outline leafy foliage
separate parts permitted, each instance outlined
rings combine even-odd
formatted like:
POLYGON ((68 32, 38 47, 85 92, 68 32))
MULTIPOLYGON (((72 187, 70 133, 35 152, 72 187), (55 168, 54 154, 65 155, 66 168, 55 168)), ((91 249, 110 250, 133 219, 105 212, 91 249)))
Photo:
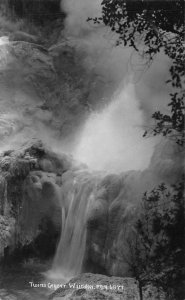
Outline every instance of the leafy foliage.
POLYGON ((184 191, 184 184, 183 181, 176 185, 172 186, 170 191, 165 184, 161 184, 149 193, 145 193, 142 200, 142 212, 135 225, 135 238, 128 241, 131 254, 131 260, 130 265, 133 273, 140 283, 141 287, 151 283, 157 287, 163 289, 168 295, 168 299, 184 299, 185 290, 183 290, 185 278, 185 214, 184 191))
MULTIPOLYGON (((102 23, 105 25, 110 27, 112 31, 116 33, 118 37, 116 44, 119 45, 123 43, 126 46, 133 47, 141 57, 145 59, 149 66, 158 52, 162 51, 171 59, 170 76, 169 80, 167 81, 174 89, 174 93, 169 94, 171 99, 168 105, 170 109, 170 114, 163 114, 159 112, 155 112, 152 117, 155 121, 155 125, 151 132, 155 135, 160 134, 174 138, 178 144, 183 145, 185 141, 185 126, 184 122, 185 110, 184 97, 185 99, 185 75, 184 60, 185 56, 184 37, 184 0, 169 1, 171 0, 159 1, 139 0, 135 1, 131 0, 102 0, 102 17, 92 19, 96 23, 102 23)), ((148 131, 145 131, 144 136, 148 134, 148 131)))

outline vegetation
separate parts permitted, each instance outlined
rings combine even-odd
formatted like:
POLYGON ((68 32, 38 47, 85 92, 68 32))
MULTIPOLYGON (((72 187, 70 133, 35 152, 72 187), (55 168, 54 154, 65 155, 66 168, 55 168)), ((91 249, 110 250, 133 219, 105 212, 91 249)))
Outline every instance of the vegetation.
POLYGON ((128 243, 131 256, 129 262, 133 274, 139 282, 140 292, 140 299, 142 299, 142 290, 146 285, 151 284, 160 290, 165 291, 168 300, 180 300, 184 299, 185 291, 185 214, 184 191, 184 183, 183 181, 178 184, 171 187, 172 188, 168 190, 165 184, 160 185, 149 193, 145 193, 142 200, 142 205, 141 214, 135 225, 135 233, 134 237, 128 239, 127 243, 128 243))
POLYGON ((111 30, 117 34, 117 45, 123 44, 130 47, 134 48, 137 52, 146 62, 147 66, 150 66, 153 60, 158 53, 162 51, 171 59, 170 76, 167 83, 171 85, 174 91, 170 95, 170 100, 168 105, 170 110, 169 114, 164 114, 159 111, 154 112, 152 117, 155 121, 153 128, 145 132, 144 136, 151 132, 155 135, 161 134, 172 138, 180 145, 184 145, 185 139, 185 126, 184 122, 185 110, 184 97, 185 99, 185 76, 184 59, 185 55, 184 38, 184 0, 178 0, 174 1, 168 0, 161 1, 145 0, 102 0, 102 17, 93 19, 95 23, 102 23, 111 28, 111 30))

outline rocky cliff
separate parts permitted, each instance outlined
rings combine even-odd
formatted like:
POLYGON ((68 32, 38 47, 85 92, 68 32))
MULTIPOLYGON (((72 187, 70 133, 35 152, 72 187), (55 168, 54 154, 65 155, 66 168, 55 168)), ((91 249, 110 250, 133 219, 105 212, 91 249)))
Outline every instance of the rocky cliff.
POLYGON ((59 199, 60 199, 59 192, 61 185, 61 176, 66 170, 70 168, 71 163, 65 156, 61 157, 43 148, 42 144, 38 143, 29 147, 23 146, 20 151, 11 151, 5 152, 0 156, 1 179, 0 188, 1 194, 0 198, 1 220, 1 226, 0 230, 1 234, 1 246, 0 250, 1 256, 7 256, 16 249, 25 250, 27 245, 33 255, 37 256, 41 255, 45 256, 53 254, 55 250, 57 239, 59 238, 61 229, 61 213, 59 199))
POLYGON ((1 99, 0 103, 1 113, 0 117, 1 135, 1 146, 7 143, 7 138, 13 139, 14 135, 19 135, 16 139, 22 139, 27 140, 27 138, 38 137, 47 139, 48 136, 57 138, 69 134, 75 126, 79 125, 83 116, 85 117, 87 111, 82 100, 84 98, 83 85, 83 81, 77 74, 78 70, 83 75, 83 70, 76 66, 76 77, 74 77, 75 62, 72 60, 73 50, 72 46, 67 52, 65 45, 56 52, 51 52, 39 44, 32 41, 33 37, 23 32, 19 32, 20 41, 14 41, 17 37, 15 32, 12 37, 1 37, 1 43, 0 52, 1 56, 0 65, 0 85, 1 91, 0 95, 1 99), (80 90, 79 81, 81 81, 82 93, 80 90), (59 56, 61 66, 57 62, 59 56), (70 57, 65 55, 70 52, 70 57), (70 65, 74 66, 73 71, 70 65))

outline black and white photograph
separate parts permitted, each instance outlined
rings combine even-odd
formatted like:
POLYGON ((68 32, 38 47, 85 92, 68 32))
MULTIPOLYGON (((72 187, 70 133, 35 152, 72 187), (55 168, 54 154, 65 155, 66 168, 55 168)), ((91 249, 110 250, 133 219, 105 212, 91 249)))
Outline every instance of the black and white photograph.
POLYGON ((0 0, 0 300, 185 300, 185 199, 184 195, 185 135, 185 0, 0 0))

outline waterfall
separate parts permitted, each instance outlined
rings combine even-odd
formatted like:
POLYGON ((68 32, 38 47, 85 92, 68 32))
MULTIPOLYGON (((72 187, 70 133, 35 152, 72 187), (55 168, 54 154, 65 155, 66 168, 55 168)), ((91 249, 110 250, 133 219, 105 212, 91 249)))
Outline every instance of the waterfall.
POLYGON ((63 226, 59 243, 54 260, 52 269, 50 273, 51 277, 61 279, 68 279, 80 273, 82 268, 85 251, 86 243, 86 223, 88 211, 91 204, 94 198, 94 193, 96 186, 96 178, 91 176, 87 173, 75 174, 78 176, 72 175, 67 177, 63 184, 62 191, 61 203, 62 215, 63 220, 62 221, 63 226))

